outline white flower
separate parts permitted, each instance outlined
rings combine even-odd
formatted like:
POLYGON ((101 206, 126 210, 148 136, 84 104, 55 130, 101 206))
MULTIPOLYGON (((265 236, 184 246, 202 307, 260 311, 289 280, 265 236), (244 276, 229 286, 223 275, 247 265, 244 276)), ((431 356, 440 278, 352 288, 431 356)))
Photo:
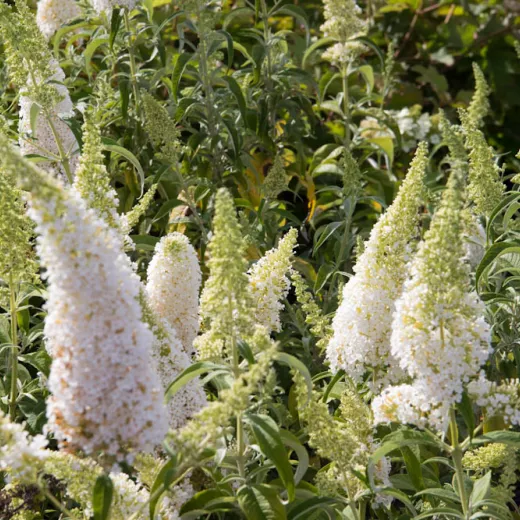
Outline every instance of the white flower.
POLYGON ((375 424, 394 422, 399 422, 405 424, 415 424, 419 426, 424 426, 424 422, 420 414, 420 409, 422 400, 417 388, 409 384, 404 384, 396 386, 391 386, 383 390, 380 395, 376 396, 372 403, 372 408, 375 424))
POLYGON ((349 376, 359 382, 368 369, 372 370, 372 387, 376 390, 389 383, 400 381, 404 374, 390 351, 390 341, 392 317, 395 306, 394 302, 400 295, 407 272, 406 267, 411 250, 410 244, 415 236, 419 209, 424 188, 423 179, 427 161, 427 146, 423 143, 419 149, 408 174, 394 202, 373 228, 365 249, 354 268, 355 274, 344 287, 342 301, 333 322, 333 336, 327 348, 327 357, 333 371, 344 369, 349 376))
POLYGON ((69 160, 71 172, 74 173, 78 163, 78 144, 72 131, 62 118, 67 116, 71 116, 73 112, 73 107, 67 87, 63 83, 65 76, 57 61, 53 59, 50 65, 55 74, 46 81, 52 82, 62 99, 53 109, 50 119, 50 124, 44 113, 38 113, 33 135, 31 124, 31 112, 34 102, 22 92, 20 98, 19 140, 20 150, 23 155, 36 154, 50 159, 40 163, 40 167, 65 178, 65 171, 59 163, 60 155, 56 137, 60 142, 63 150, 69 160), (53 127, 56 134, 54 136, 53 127))
POLYGON ((107 12, 111 12, 113 8, 117 7, 121 7, 126 8, 130 11, 135 8, 138 4, 140 0, 92 0, 92 5, 95 10, 99 13, 109 11, 107 12))
MULTIPOLYGON (((144 319, 148 324, 155 338, 152 348, 152 354, 155 367, 161 381, 163 393, 167 390, 171 383, 186 369, 191 365, 191 358, 186 352, 175 330, 164 320, 159 319, 151 312, 151 304, 142 298, 141 300, 144 313, 144 319)), ((169 422, 171 428, 176 429, 181 427, 207 404, 206 396, 202 385, 199 379, 194 379, 177 391, 170 400, 168 404, 169 422)))
POLYGON ((79 15, 81 11, 75 0, 38 0, 36 20, 39 28, 43 35, 48 39, 63 25, 68 23, 79 15))
POLYGON ((517 379, 507 380, 499 384, 494 383, 488 380, 482 370, 477 379, 468 384, 468 392, 471 397, 479 406, 485 410, 486 418, 497 417, 502 417, 508 425, 520 426, 520 381, 517 379))
POLYGON ((49 177, 24 163, 22 173, 33 191, 29 194, 30 215, 36 223, 38 235, 38 252, 45 267, 49 293, 47 305, 48 314, 44 329, 47 347, 53 359, 49 380, 50 396, 47 407, 48 425, 60 443, 73 450, 81 450, 88 454, 102 451, 121 460, 131 450, 148 450, 160 444, 167 430, 167 423, 160 381, 153 369, 151 352, 154 336, 142 319, 142 311, 138 300, 141 283, 133 271, 129 259, 122 252, 122 237, 98 217, 93 209, 87 209, 84 202, 75 191, 68 192, 49 177))
POLYGON ((113 502, 111 506, 111 513, 110 518, 113 520, 126 520, 132 517, 135 513, 141 512, 138 518, 144 520, 149 517, 148 511, 146 509, 146 505, 150 498, 148 490, 132 481, 127 474, 111 472, 110 477, 114 487, 113 502))
POLYGON ((293 252, 297 238, 298 231, 293 227, 280 242, 278 247, 267 252, 249 271, 249 285, 255 308, 255 322, 265 327, 270 332, 279 332, 281 328, 279 313, 283 308, 282 300, 287 296, 290 286, 290 282, 287 275, 291 269, 293 252))
POLYGON ((150 305, 156 315, 167 322, 170 326, 174 328, 184 347, 185 352, 191 355, 194 351, 193 344, 199 330, 199 313, 198 304, 201 281, 201 273, 196 251, 190 243, 187 237, 179 233, 172 233, 162 238, 155 248, 155 252, 148 268, 148 281, 146 287, 150 305))
POLYGON ((42 435, 38 435, 31 437, 24 429, 23 425, 10 422, 10 420, 0 411, 0 471, 7 471, 9 479, 17 479, 23 482, 32 483, 36 481, 38 471, 42 468, 42 465, 48 453, 46 449, 47 441, 42 435))
MULTIPOLYGON (((442 198, 441 202, 416 256, 411 264, 410 279, 405 283, 402 296, 396 303, 391 341, 391 353, 413 380, 412 394, 395 401, 398 407, 394 413, 400 421, 423 425, 428 423, 439 431, 446 430, 449 408, 460 400, 465 386, 475 376, 490 353, 490 329, 484 318, 485 308, 483 303, 475 292, 470 291, 468 267, 464 260, 463 224, 461 214, 464 202, 462 194, 462 174, 454 169, 442 198)), ((387 389, 383 402, 388 402, 396 393, 405 391, 402 387, 387 389)), ((377 399, 374 403, 374 415, 381 418, 381 404, 377 399)))

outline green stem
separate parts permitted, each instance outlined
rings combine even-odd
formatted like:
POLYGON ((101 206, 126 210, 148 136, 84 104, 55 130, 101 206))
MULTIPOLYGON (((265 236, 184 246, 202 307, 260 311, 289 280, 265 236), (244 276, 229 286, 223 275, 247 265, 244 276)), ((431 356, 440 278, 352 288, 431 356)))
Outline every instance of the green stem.
POLYGON ((130 65, 131 79, 137 116, 140 117, 140 102, 139 91, 137 83, 137 68, 134 54, 133 43, 133 34, 131 26, 127 9, 125 7, 124 12, 124 16, 125 28, 128 34, 129 41, 128 44, 128 49, 130 65))
POLYGON ((350 150, 351 139, 350 134, 350 114, 349 99, 348 76, 348 68, 345 64, 342 69, 343 98, 343 107, 345 130, 345 137, 344 144, 346 149, 350 150))
POLYGON ((452 446, 451 454, 455 466, 457 483, 459 490, 459 495, 461 500, 464 517, 469 519, 469 511, 468 498, 464 482, 464 472, 462 462, 463 453, 459 441, 459 435, 454 406, 450 410, 450 431, 452 446))
MULTIPOLYGON (((245 452, 244 434, 242 418, 241 412, 236 418, 237 453, 237 462, 239 475, 243 478, 245 478, 245 469, 244 450, 245 452)), ((237 380, 240 375, 239 356, 236 338, 233 331, 230 336, 234 375, 237 380)), ((233 323, 233 306, 230 300, 229 307, 229 315, 230 323, 233 323)))
POLYGON ((350 507, 353 514, 354 520, 360 520, 360 519, 359 515, 351 488, 348 482, 348 478, 346 474, 343 472, 343 476, 346 487, 347 495, 350 507))
POLYGON ((66 174, 68 180, 71 185, 73 180, 69 159, 67 154, 64 149, 62 142, 52 120, 52 116, 50 114, 46 114, 47 120, 52 132, 57 146, 59 151, 60 159, 66 174))
MULTIPOLYGON (((71 172, 69 159, 67 153, 66 153, 61 140, 53 122, 52 117, 52 113, 48 109, 44 109, 44 114, 52 133, 58 149, 59 153, 60 160, 65 171, 69 183, 73 183, 73 178, 71 172)), ((37 86, 38 84, 32 70, 30 70, 29 74, 34 85, 37 86)))
POLYGON ((11 273, 9 281, 10 295, 11 332, 11 341, 12 345, 11 352, 11 383, 9 405, 10 417, 11 421, 15 422, 16 416, 17 390, 18 370, 18 348, 17 325, 17 308, 16 301, 15 284, 11 273))
POLYGON ((271 87, 272 59, 270 49, 270 35, 268 19, 268 13, 266 1, 262 0, 261 2, 264 37, 264 40, 266 49, 267 71, 266 69, 267 82, 267 86, 269 90, 271 87))
POLYGON ((63 514, 67 515, 67 517, 71 519, 74 518, 73 514, 49 491, 44 483, 40 483, 40 488, 45 497, 63 514))

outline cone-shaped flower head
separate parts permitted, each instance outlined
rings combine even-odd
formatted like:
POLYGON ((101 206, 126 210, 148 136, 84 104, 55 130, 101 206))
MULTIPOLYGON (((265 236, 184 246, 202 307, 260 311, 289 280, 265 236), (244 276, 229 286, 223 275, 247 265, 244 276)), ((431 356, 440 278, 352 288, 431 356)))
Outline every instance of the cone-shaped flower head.
POLYGON ((490 107, 488 97, 491 92, 484 75, 478 64, 474 62, 473 65, 473 69, 475 80, 475 91, 468 109, 468 115, 471 125, 477 128, 482 127, 484 118, 488 114, 490 107))
POLYGON ((277 332, 281 331, 280 312, 283 308, 282 300, 287 296, 290 286, 289 274, 291 270, 293 253, 296 243, 298 232, 293 227, 280 242, 278 247, 267 252, 249 271, 249 278, 250 290, 254 307, 254 318, 256 323, 264 326, 268 332, 277 332))
POLYGON ((417 233, 419 210, 424 190, 424 175, 428 160, 427 144, 421 143, 404 181, 394 202, 374 227, 364 250, 355 267, 355 276, 348 281, 343 290, 342 301, 333 322, 333 336, 327 348, 327 356, 333 371, 344 369, 348 375, 358 381, 370 367, 373 372, 372 382, 376 389, 390 382, 399 381, 403 374, 390 351, 390 339, 393 313, 395 308, 395 300, 400 296, 407 272, 406 267, 412 248, 411 244, 417 233))
POLYGON ((39 0, 37 6, 37 16, 36 14, 37 25, 45 38, 50 39, 61 26, 69 22, 81 14, 81 9, 75 0, 39 0))
POLYGON ((354 0, 324 0, 324 11, 325 23, 320 27, 326 37, 333 38, 338 42, 328 50, 324 56, 327 59, 333 62, 343 63, 347 62, 358 54, 363 49, 363 45, 353 40, 357 37, 365 34, 367 29, 366 22, 360 18, 361 10, 354 0))
POLYGON ((92 5, 95 10, 99 13, 106 12, 110 13, 114 8, 119 7, 125 8, 130 11, 135 8, 138 4, 140 0, 92 0, 92 5))
MULTIPOLYGON (((309 444, 322 457, 331 461, 326 470, 321 470, 316 477, 316 485, 325 493, 346 494, 347 490, 354 495, 365 489, 365 485, 358 478, 356 474, 364 472, 375 445, 373 438, 372 414, 370 409, 355 391, 348 388, 341 397, 337 416, 330 415, 328 404, 324 402, 320 395, 313 392, 310 400, 308 400, 308 390, 300 373, 294 375, 295 387, 295 394, 298 404, 300 420, 309 436, 309 444)), ((385 458, 376 470, 375 484, 389 486, 390 463, 385 458)), ((384 497, 377 497, 376 502, 384 501, 384 497)))
POLYGON ((493 148, 488 145, 482 132, 478 129, 469 113, 461 110, 460 114, 465 136, 465 144, 469 154, 469 174, 468 195, 469 199, 474 203, 474 212, 479 215, 489 215, 501 199, 505 189, 504 185, 500 180, 500 175, 502 170, 495 162, 494 152, 493 148))
MULTIPOLYGON (((184 349, 175 329, 171 327, 165 319, 160 319, 154 312, 150 300, 143 290, 141 297, 141 304, 143 311, 143 319, 153 333, 155 339, 152 348, 152 354, 156 370, 159 376, 164 394, 175 378, 191 365, 191 358, 184 349)), ((177 391, 168 402, 169 422, 171 428, 176 429, 181 427, 207 404, 206 398, 203 387, 198 379, 194 379, 177 391)))
POLYGON ((145 128, 154 147, 160 151, 157 155, 159 158, 171 164, 177 163, 180 151, 179 134, 176 126, 174 122, 170 117, 166 108, 161 105, 152 95, 143 90, 141 97, 145 116, 145 128))
POLYGON ((118 203, 117 194, 110 184, 110 180, 104 162, 100 129, 93 116, 88 113, 83 126, 83 148, 73 186, 89 208, 94 209, 100 218, 107 222, 113 228, 120 229, 120 220, 117 210, 118 203))
POLYGON ((411 264, 411 278, 405 282, 403 294, 396 304, 391 341, 392 353, 409 376, 414 379, 413 384, 390 389, 373 403, 375 418, 380 421, 392 420, 392 411, 399 420, 422 425, 428 423, 439 431, 444 431, 447 423, 449 408, 461 399, 464 387, 478 372, 490 353, 490 330, 484 319, 484 305, 476 293, 470 291, 468 266, 465 262, 464 225, 461 213, 464 205, 462 175, 460 170, 454 168, 428 232, 411 264))
POLYGON ((62 116, 71 115, 73 108, 67 88, 63 84, 65 76, 59 65, 50 52, 45 39, 37 26, 35 17, 24 0, 16 0, 16 11, 2 3, 0 7, 0 34, 5 47, 7 64, 10 78, 20 91, 20 147, 23 154, 36 154, 47 158, 48 162, 41 163, 44 168, 62 174, 72 175, 76 165, 77 143, 73 133, 63 120, 62 116), (68 163, 66 168, 63 163, 68 163))
POLYGON ((209 259, 207 263, 210 273, 201 296, 201 314, 205 328, 204 334, 195 340, 195 347, 201 359, 220 357, 231 352, 231 342, 252 333, 251 310, 253 306, 249 288, 249 280, 247 274, 247 263, 244 256, 246 247, 238 221, 232 195, 223 187, 217 193, 215 205, 215 216, 213 222, 213 235, 208 247, 209 259))
POLYGON ((150 305, 155 315, 166 321, 176 332, 186 352, 191 355, 193 351, 193 343, 199 331, 199 315, 198 308, 199 292, 201 284, 201 273, 196 251, 185 235, 176 232, 163 237, 156 246, 154 255, 148 267, 148 279, 146 289, 150 305))
POLYGON ((287 177, 284 166, 283 158, 281 154, 277 154, 271 167, 263 182, 262 189, 265 197, 275 200, 281 192, 287 189, 287 177))
POLYGON ((38 252, 45 267, 49 294, 44 332, 47 348, 53 359, 49 380, 50 396, 47 407, 48 425, 60 443, 73 450, 81 450, 88 454, 101 452, 120 459, 130 450, 147 450, 159 444, 166 433, 167 423, 160 382, 152 367, 151 346, 154 340, 153 334, 142 320, 142 312, 139 301, 140 281, 133 271, 129 260, 122 252, 122 237, 97 216, 94 210, 86 208, 85 203, 74 190, 66 191, 58 182, 23 159, 12 150, 5 139, 0 139, 0 156, 5 168, 18 175, 22 186, 30 190, 28 197, 31 217, 35 221, 38 235, 38 252))
POLYGON ((125 235, 129 234, 133 227, 135 227, 141 218, 148 210, 154 199, 155 194, 157 190, 157 184, 153 184, 142 197, 137 205, 133 207, 130 211, 121 217, 121 224, 122 230, 125 235))
POLYGON ((33 225, 25 213, 25 205, 22 199, 22 194, 15 184, 15 179, 0 167, 0 213, 1 217, 0 222, 0 278, 4 283, 26 281, 33 281, 36 277, 37 266, 34 257, 32 247, 33 225))

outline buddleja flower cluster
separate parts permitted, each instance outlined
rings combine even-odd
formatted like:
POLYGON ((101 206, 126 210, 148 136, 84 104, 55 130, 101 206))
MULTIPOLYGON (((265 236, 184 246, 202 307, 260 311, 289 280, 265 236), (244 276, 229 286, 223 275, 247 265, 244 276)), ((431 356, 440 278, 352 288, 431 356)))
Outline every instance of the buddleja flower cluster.
POLYGON ((327 50, 323 57, 334 63, 344 64, 355 58, 365 47, 358 42, 354 41, 356 37, 366 34, 366 22, 360 18, 361 8, 356 4, 355 0, 324 0, 324 11, 325 23, 320 27, 326 37, 332 38, 338 42, 327 50))
POLYGON ((37 15, 36 19, 39 28, 45 38, 50 39, 58 29, 62 27, 64 24, 69 23, 81 13, 81 9, 75 0, 39 0, 37 7, 37 15))
POLYGON ((368 370, 372 371, 371 385, 376 390, 389 383, 399 381, 403 376, 395 357, 391 352, 390 339, 392 328, 392 315, 395 308, 395 300, 400 296, 407 273, 406 267, 413 249, 412 241, 416 237, 420 206, 424 189, 423 180, 428 159, 426 144, 422 143, 418 149, 407 176, 394 202, 374 227, 364 251, 354 268, 356 275, 344 286, 342 302, 333 321, 333 336, 327 348, 327 357, 333 371, 344 369, 347 374, 358 382, 368 370))
POLYGON ((57 182, 21 159, 3 138, 1 144, 2 158, 5 167, 21 176, 21 183, 31 189, 29 196, 30 216, 35 221, 38 234, 38 252, 44 266, 49 287, 48 314, 45 324, 46 346, 53 359, 48 385, 53 395, 48 400, 48 425, 62 445, 89 453, 104 452, 120 459, 133 450, 147 450, 161 443, 167 429, 160 382, 152 368, 150 346, 153 341, 153 334, 142 321, 142 312, 138 301, 140 284, 123 250, 122 237, 97 216, 74 191, 67 191, 57 182), (98 368, 101 360, 103 371, 98 368))
POLYGON ((47 158, 42 166, 71 180, 76 165, 77 143, 73 133, 62 118, 72 113, 73 108, 67 88, 63 84, 65 76, 59 65, 48 50, 47 43, 36 23, 35 18, 24 0, 17 0, 16 11, 3 4, 0 5, 0 32, 5 43, 6 59, 10 78, 20 90, 20 147, 23 154, 34 154, 47 158))
POLYGON ((138 3, 138 0, 92 0, 92 5, 95 10, 99 13, 104 13, 102 12, 110 13, 114 8, 118 7, 125 8, 130 11, 136 7, 138 3))
POLYGON ((293 228, 280 242, 279 247, 268 252, 249 270, 249 283, 251 295, 255 306, 255 322, 263 326, 269 331, 279 332, 281 330, 280 313, 284 306, 281 301, 287 296, 290 286, 288 275, 291 271, 293 250, 296 244, 298 231, 293 228))
POLYGON ((199 331, 199 315, 198 302, 201 283, 201 273, 196 252, 185 236, 179 233, 173 233, 162 238, 155 248, 154 256, 148 267, 148 280, 146 288, 151 306, 157 316, 164 320, 177 331, 185 351, 189 354, 193 353, 193 345, 199 331))
POLYGON ((484 318, 484 305, 476 293, 470 291, 468 266, 464 261, 465 253, 461 215, 464 205, 462 172, 454 161, 454 167, 439 207, 412 263, 410 279, 405 282, 403 293, 396 305, 391 342, 391 351, 401 366, 412 379, 414 383, 388 388, 373 401, 373 409, 376 422, 396 421, 424 426, 428 424, 441 431, 446 430, 449 408, 461 399, 464 386, 470 382, 490 353, 490 329, 484 318))

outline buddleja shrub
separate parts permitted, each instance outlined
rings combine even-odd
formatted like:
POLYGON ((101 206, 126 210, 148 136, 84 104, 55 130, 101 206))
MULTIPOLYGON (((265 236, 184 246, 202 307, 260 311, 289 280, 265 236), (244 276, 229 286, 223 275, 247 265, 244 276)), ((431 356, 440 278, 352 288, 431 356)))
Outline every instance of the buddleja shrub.
POLYGON ((400 79, 396 60, 404 43, 378 31, 379 24, 397 5, 356 4, 353 0, 325 0, 324 5, 264 2, 40 0, 35 7, 20 0, 0 4, 0 32, 3 43, 0 142, 0 479, 0 517, 7 519, 147 519, 244 518, 248 519, 519 518, 517 481, 520 414, 519 354, 519 192, 512 189, 520 176, 504 169, 484 132, 490 89, 480 68, 475 63, 473 96, 454 111, 427 113, 420 105, 397 107, 400 79))

